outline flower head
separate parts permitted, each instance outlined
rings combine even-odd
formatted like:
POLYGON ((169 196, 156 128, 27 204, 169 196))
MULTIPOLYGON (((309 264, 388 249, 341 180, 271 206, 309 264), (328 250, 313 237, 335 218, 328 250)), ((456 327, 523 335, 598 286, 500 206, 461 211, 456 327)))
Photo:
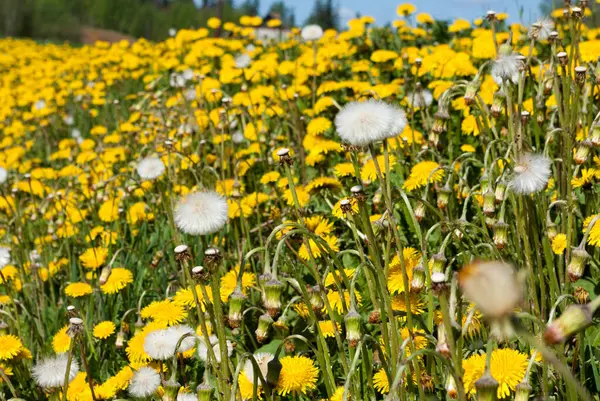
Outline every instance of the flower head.
POLYGON ((416 108, 429 107, 433 101, 433 97, 432 93, 428 90, 421 90, 407 93, 406 98, 408 103, 412 108, 416 108))
POLYGON ((550 33, 554 30, 555 25, 553 20, 549 18, 542 18, 533 23, 528 33, 529 37, 536 40, 546 40, 550 37, 550 33))
POLYGON ((175 209, 175 222, 178 228, 186 234, 197 235, 204 235, 213 233, 219 230, 226 224, 228 217, 228 205, 226 199, 216 192, 210 191, 192 193, 181 199, 178 203, 175 209))
POLYGON ((18 337, 8 334, 0 335, 0 360, 9 360, 13 358, 18 355, 20 351, 24 348, 21 341, 18 337))
MULTIPOLYGON (((511 391, 514 391, 517 385, 523 380, 528 363, 528 355, 524 354, 512 349, 497 349, 492 352, 490 367, 490 372, 492 376, 498 383, 497 395, 499 399, 505 398, 509 396, 511 391)), ((475 393, 475 382, 484 374, 486 355, 474 355, 463 361, 464 376, 463 377, 466 392, 471 394, 475 393)))
POLYGON ((114 333, 116 328, 115 324, 111 321, 103 321, 94 326, 93 331, 93 336, 99 339, 105 339, 107 338, 114 333))
MULTIPOLYGON (((51 357, 37 363, 32 369, 32 374, 34 379, 39 386, 47 389, 61 387, 64 383, 66 373, 68 364, 68 356, 64 354, 52 357, 51 357)), ((79 370, 79 366, 76 360, 72 358, 69 371, 69 382, 75 378, 79 370)))
POLYGON ((312 41, 320 39, 323 35, 323 29, 318 25, 313 24, 311 25, 304 26, 301 32, 301 37, 306 41, 312 41))
POLYGON ((514 169, 515 173, 509 185, 515 193, 522 194, 532 194, 541 191, 547 184, 552 172, 550 159, 540 154, 525 153, 520 159, 514 169))
MULTIPOLYGON (((203 361, 208 361, 208 346, 212 347, 217 363, 221 363, 221 357, 220 346, 219 341, 217 336, 212 335, 208 338, 210 343, 207 347, 205 340, 201 337, 198 342, 197 352, 199 358, 203 361)), ((227 339, 227 351, 228 355, 231 355, 233 348, 233 344, 227 339)))
POLYGON ((336 116, 335 121, 336 128, 340 136, 344 141, 357 146, 364 146, 374 142, 393 137, 402 132, 407 123, 405 113, 401 109, 381 101, 370 99, 363 102, 352 102, 346 105, 336 116))
POLYGON ((157 391, 161 383, 160 375, 152 368, 146 366, 140 368, 133 376, 129 385, 128 391, 132 396, 141 398, 150 396, 157 391))
POLYGON ((148 157, 141 160, 136 167, 136 171, 143 180, 153 180, 160 177, 165 171, 165 166, 163 162, 157 157, 148 157))
POLYGON ((307 390, 315 388, 319 371, 311 359, 303 356, 287 356, 279 360, 282 366, 278 382, 276 387, 277 391, 281 396, 285 396, 291 393, 298 393, 305 394, 307 390))
POLYGON ((11 254, 10 256, 11 249, 7 247, 0 247, 0 268, 1 268, 9 264, 11 259, 11 254))
POLYGON ((520 59, 518 54, 512 53, 514 54, 501 55, 495 60, 492 67, 491 72, 492 77, 497 84, 500 85, 505 81, 509 81, 516 85, 519 77, 519 73, 522 63, 520 59))

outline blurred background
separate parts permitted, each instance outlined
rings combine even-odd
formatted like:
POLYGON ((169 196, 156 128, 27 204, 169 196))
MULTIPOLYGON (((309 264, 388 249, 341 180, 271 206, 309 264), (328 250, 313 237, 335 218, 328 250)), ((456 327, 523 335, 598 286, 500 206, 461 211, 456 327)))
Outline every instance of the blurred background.
MULTIPOLYGON (((115 41, 125 39, 145 38, 152 40, 161 40, 168 36, 170 30, 205 26, 209 17, 220 17, 224 22, 231 21, 237 22, 242 15, 258 15, 268 20, 268 15, 282 20, 282 29, 316 23, 325 28, 343 28, 349 19, 362 15, 374 16, 378 25, 389 25, 396 17, 396 7, 403 1, 393 0, 230 0, 0 0, 0 36, 29 37, 40 40, 69 41, 75 43, 90 43, 96 40, 115 41)), ((450 21, 458 17, 470 20, 483 16, 488 9, 509 14, 509 23, 518 22, 528 24, 541 15, 548 15, 552 10, 563 6, 563 1, 553 0, 421 0, 412 2, 417 8, 417 12, 426 12, 439 20, 450 21)))

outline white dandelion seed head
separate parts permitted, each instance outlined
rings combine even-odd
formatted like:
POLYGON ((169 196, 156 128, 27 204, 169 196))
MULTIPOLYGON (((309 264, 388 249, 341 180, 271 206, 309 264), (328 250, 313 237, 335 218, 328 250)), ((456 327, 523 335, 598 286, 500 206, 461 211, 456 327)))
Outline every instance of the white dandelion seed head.
POLYGON ((170 76, 170 81, 169 79, 170 86, 176 88, 180 88, 185 86, 186 82, 185 78, 180 74, 173 72, 170 76))
POLYGON ((433 101, 433 95, 429 90, 423 89, 421 90, 407 93, 406 97, 408 104, 412 107, 416 108, 429 107, 433 101))
MULTIPOLYGON (((50 357, 37 363, 32 369, 32 374, 35 381, 39 386, 45 389, 55 388, 63 386, 68 363, 68 357, 65 353, 61 355, 50 357)), ((73 380, 79 371, 79 366, 77 361, 73 358, 70 364, 69 374, 68 378, 69 382, 73 380)))
POLYGON ((184 92, 184 96, 186 100, 191 102, 191 101, 195 100, 197 96, 196 91, 196 90, 192 88, 193 89, 189 89, 184 92))
POLYGON ((34 107, 37 111, 41 111, 42 110, 46 107, 46 103, 45 100, 41 99, 36 102, 35 101, 34 107))
MULTIPOLYGON (((268 363, 274 359, 274 355, 270 353, 265 352, 263 353, 257 353, 253 355, 260 369, 263 378, 267 378, 266 377, 268 370, 268 363)), ((244 367, 244 372, 247 377, 252 384, 254 381, 254 373, 255 371, 254 366, 250 360, 246 360, 244 367)))
POLYGON ((161 379, 159 373, 155 370, 147 366, 145 367, 141 367, 133 376, 128 387, 128 391, 132 396, 141 398, 153 395, 158 389, 161 383, 161 379))
POLYGON ((193 79, 194 77, 194 71, 191 69, 187 69, 183 71, 182 76, 185 81, 188 81, 193 79))
POLYGON ((522 286, 513 267, 506 263, 499 261, 489 261, 487 262, 475 262, 463 268, 459 273, 459 284, 464 295, 475 304, 485 317, 495 319, 506 317, 515 310, 521 301, 523 293, 522 286))
POLYGON ((242 143, 243 142, 245 138, 244 134, 240 131, 239 130, 233 133, 231 138, 233 143, 238 144, 242 143))
POLYGON ((220 230, 227 223, 228 215, 228 205, 226 199, 215 191, 205 191, 192 193, 180 199, 175 209, 175 222, 177 226, 182 232, 193 235, 204 235, 213 233, 220 230))
POLYGON ((336 128, 342 140, 356 146, 364 146, 377 141, 392 137, 400 133, 406 125, 406 117, 404 112, 398 108, 381 101, 371 99, 363 102, 352 102, 344 106, 336 116, 335 121, 336 128))
POLYGON ((177 396, 177 401, 197 401, 198 399, 197 395, 195 394, 189 393, 179 392, 177 396))
POLYGON ((323 30, 319 25, 314 24, 310 25, 304 26, 301 32, 301 37, 306 41, 311 41, 320 39, 323 35, 323 30))
POLYGON ((165 166, 161 159, 157 157, 146 157, 137 163, 136 170, 140 177, 144 180, 153 180, 160 177, 164 173, 165 169, 165 166))
POLYGON ((172 37, 176 36, 177 32, 178 31, 174 28, 170 28, 168 32, 170 34, 168 35, 172 37))
POLYGON ((175 354, 175 350, 177 339, 166 329, 161 329, 150 332, 145 338, 144 343, 144 350, 152 359, 159 360, 166 360, 170 358, 175 354))
POLYGON ((9 264, 11 260, 11 249, 7 247, 1 246, 0 247, 0 268, 2 268, 9 264))
POLYGON ((518 161, 514 169, 515 173, 510 182, 509 186, 515 193, 527 195, 541 191, 545 188, 552 173, 551 166, 551 160, 542 154, 525 153, 518 161))
MULTIPOLYGON (((207 347, 207 345, 203 337, 200 337, 198 342, 197 351, 198 356, 202 361, 206 362, 208 361, 208 346, 213 347, 212 348, 216 358, 217 363, 221 363, 221 353, 220 349, 219 340, 216 335, 212 335, 208 337, 210 343, 207 347)), ((227 350, 227 354, 230 356, 233 350, 233 346, 230 340, 226 340, 227 350)))
POLYGON ((63 120, 65 124, 70 126, 71 125, 74 123, 74 117, 72 115, 68 114, 63 118, 63 120))
POLYGON ((537 40, 547 40, 550 36, 550 35, 554 30, 555 24, 553 20, 549 18, 545 17, 538 20, 532 25, 528 33, 528 36, 537 40))
POLYGON ((500 86, 504 81, 508 81, 514 84, 518 83, 519 74, 522 63, 517 52, 512 54, 504 55, 499 56, 494 62, 491 71, 492 79, 500 86))
POLYGON ((193 328, 187 325, 178 325, 174 326, 170 326, 167 330, 172 337, 175 341, 174 348, 181 339, 180 347, 177 350, 178 353, 186 352, 192 349, 196 345, 196 341, 197 337, 195 332, 193 328), (184 338, 182 337, 187 336, 184 338))
POLYGON ((6 169, 2 167, 0 167, 0 184, 2 184, 6 182, 8 178, 8 173, 6 169))
POLYGON ((251 57, 247 54, 244 53, 239 55, 235 58, 235 67, 241 69, 246 68, 250 65, 251 61, 251 57))

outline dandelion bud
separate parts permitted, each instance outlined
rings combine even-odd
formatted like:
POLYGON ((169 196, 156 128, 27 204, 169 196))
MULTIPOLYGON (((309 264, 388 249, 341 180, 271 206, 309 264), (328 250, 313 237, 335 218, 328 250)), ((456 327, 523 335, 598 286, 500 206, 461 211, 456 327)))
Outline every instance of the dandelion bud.
POLYGON ((446 112, 445 109, 439 111, 434 114, 434 119, 432 127, 432 131, 437 134, 440 134, 446 131, 447 121, 448 121, 450 117, 447 111, 446 112))
POLYGON ((413 211, 414 211, 415 218, 416 218, 418 222, 421 222, 425 216, 425 206, 423 202, 419 201, 416 205, 413 211))
POLYGON ((529 396, 532 389, 530 385, 525 382, 520 382, 516 387, 515 392, 515 396, 514 401, 527 401, 529 400, 529 396))
POLYGON ((449 398, 454 399, 456 399, 458 394, 455 381, 453 376, 449 373, 446 379, 445 389, 449 398))
POLYGON ((600 147, 600 125, 594 125, 594 126, 590 135, 590 140, 592 143, 594 147, 600 147))
POLYGON ((361 338, 361 327, 362 319, 359 313, 358 313, 352 308, 349 312, 344 318, 346 329, 346 338, 351 348, 355 348, 360 340, 361 338))
POLYGON ((447 339, 445 325, 441 324, 437 326, 437 340, 436 351, 444 357, 450 360, 451 355, 447 339))
POLYGON ((431 270, 432 273, 445 273, 447 260, 443 253, 437 253, 433 255, 432 254, 430 262, 431 270))
POLYGON ((574 160, 577 165, 581 165, 584 164, 588 157, 590 153, 590 151, 593 145, 591 141, 587 140, 586 140, 579 142, 576 146, 576 151, 574 156, 574 160))
POLYGON ((179 261, 187 261, 191 260, 191 254, 187 245, 181 244, 183 245, 179 245, 174 249, 176 260, 179 261))
POLYGON ((204 253, 204 263, 210 273, 216 271, 222 259, 222 255, 221 255, 219 250, 215 248, 208 248, 204 253))
POLYGON ((236 288, 233 293, 229 297, 229 301, 228 322, 231 329, 239 328, 243 315, 243 308, 244 302, 246 298, 239 288, 236 288))
POLYGON ((154 255, 151 261, 151 267, 155 269, 158 265, 164 256, 164 252, 162 250, 158 250, 154 255))
POLYGON ((69 319, 69 327, 67 330, 68 337, 75 338, 81 335, 84 331, 83 321, 82 319, 77 317, 74 317, 69 319))
POLYGON ((177 398, 177 393, 178 393, 181 386, 176 380, 172 379, 171 379, 167 381, 163 381, 162 386, 164 390, 163 396, 162 397, 162 401, 175 401, 177 398))
POLYGON ((318 285, 313 287, 308 288, 309 298, 310 304, 312 308, 312 310, 316 313, 320 313, 324 306, 324 302, 320 294, 321 289, 318 285))
POLYGON ((577 300, 578 303, 583 304, 589 302, 589 293, 582 287, 577 287, 574 292, 574 295, 577 300))
POLYGON ((385 231, 385 221, 380 218, 372 223, 371 224, 374 235, 377 237, 382 233, 385 231))
POLYGON ((467 106, 469 106, 473 104, 475 100, 475 98, 480 86, 480 82, 477 80, 473 80, 475 81, 470 81, 467 85, 465 90, 464 101, 467 106))
POLYGON ((368 319, 368 323, 373 324, 377 324, 381 323, 381 311, 379 310, 373 310, 369 315, 368 319))
POLYGON ((508 236, 508 231, 509 225, 505 223, 503 219, 501 219, 493 225, 493 231, 494 235, 493 236, 494 244, 496 245, 497 249, 501 250, 505 248, 507 244, 508 236))
POLYGON ((499 204, 505 199, 506 188, 507 186, 505 182, 501 181, 497 183, 494 194, 495 196, 496 203, 499 204))
POLYGON ((583 248, 575 248, 571 255, 571 260, 568 265, 567 270, 570 281, 574 282, 581 278, 583 274, 588 261, 590 257, 589 253, 583 248))
POLYGON ((377 190, 374 194, 372 200, 373 204, 377 205, 381 204, 383 198, 382 196, 382 192, 381 190, 377 190))
POLYGON ((70 305, 66 307, 67 313, 67 317, 71 318, 78 317, 78 313, 76 307, 72 305, 70 305))
POLYGON ((276 153, 279 158, 280 165, 286 165, 290 166, 294 163, 290 155, 289 149, 287 148, 281 148, 276 153))
POLYGON ((284 349, 286 353, 291 353, 295 352, 296 348, 296 347, 293 341, 289 340, 286 340, 284 343, 284 349))
POLYGON ((272 317, 268 314, 262 314, 259 318, 257 329, 255 331, 256 338, 259 343, 264 343, 268 339, 268 335, 271 324, 272 325, 273 321, 272 317))
POLYGON ((125 334, 123 330, 122 329, 116 334, 115 346, 117 349, 121 349, 124 345, 125 339, 125 334))
POLYGON ((267 310, 268 314, 272 317, 276 317, 279 313, 281 309, 281 300, 280 298, 284 287, 283 283, 275 278, 273 278, 264 285, 264 305, 267 310))
POLYGON ((583 12, 582 8, 578 7, 574 7, 571 9, 572 15, 575 18, 582 18, 583 14, 583 12))
POLYGON ((203 384, 198 385, 196 389, 196 392, 198 401, 210 401, 213 399, 212 394, 213 396, 214 389, 210 384, 206 383, 201 383, 203 384))
POLYGON ((498 91, 493 94, 493 98, 491 108, 490 110, 492 115, 494 118, 498 118, 501 114, 503 109, 503 105, 505 100, 505 94, 502 92, 498 91))
POLYGON ((446 207, 447 207, 452 190, 448 184, 447 182, 440 190, 438 193, 437 204, 438 208, 444 211, 446 207))
POLYGON ((414 293, 419 293, 423 289, 425 282, 426 275, 424 268, 422 264, 418 264, 413 270, 413 274, 410 287, 410 291, 414 293))
POLYGON ((495 194, 489 186, 487 192, 484 193, 483 198, 483 213, 489 216, 493 215, 495 211, 495 209, 496 199, 495 194))
POLYGON ((205 282, 209 280, 210 276, 210 272, 202 266, 195 266, 191 271, 191 275, 194 280, 199 281, 205 282))
POLYGON ((479 182, 480 183, 481 193, 483 193, 487 192, 489 184, 489 178, 487 172, 484 172, 479 182))
POLYGON ((0 335, 6 335, 8 331, 8 327, 10 327, 4 321, 0 321, 0 335))
POLYGON ((565 67, 567 65, 568 61, 568 57, 566 52, 559 52, 557 55, 558 60, 561 66, 565 67))
POLYGON ((137 334, 138 333, 144 328, 144 324, 140 317, 139 316, 136 322, 135 321, 133 335, 137 334))
POLYGON ((110 276, 112 269, 110 266, 104 266, 101 271, 101 273, 99 277, 99 283, 100 285, 104 285, 108 280, 108 279, 110 276))
POLYGON ((575 81, 578 85, 582 86, 585 82, 586 78, 587 67, 583 66, 578 66, 576 67, 575 68, 575 81))
POLYGON ((547 229, 546 233, 550 241, 551 241, 555 238, 558 233, 557 226, 555 223, 551 222, 547 222, 547 229))
POLYGON ((475 382, 475 386, 477 394, 477 401, 497 401, 497 391, 499 384, 491 375, 487 368, 483 376, 475 382))
POLYGON ((546 343, 552 345, 564 342, 570 337, 591 325, 594 311, 590 307, 590 303, 584 305, 574 304, 568 306, 560 317, 554 320, 546 329, 543 336, 546 343))

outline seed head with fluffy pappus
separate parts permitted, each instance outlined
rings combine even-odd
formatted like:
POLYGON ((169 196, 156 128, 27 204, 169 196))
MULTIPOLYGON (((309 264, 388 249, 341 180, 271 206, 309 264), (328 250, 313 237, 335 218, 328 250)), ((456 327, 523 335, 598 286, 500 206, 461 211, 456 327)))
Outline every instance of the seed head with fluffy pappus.
POLYGON ((169 333, 173 338, 175 342, 174 348, 181 339, 181 342, 177 350, 178 353, 186 352, 192 349, 196 345, 196 341, 197 337, 195 332, 193 328, 187 325, 175 325, 177 326, 172 326, 167 329, 169 333), (184 338, 182 337, 187 336, 184 338))
POLYGON ((152 368, 146 366, 140 368, 133 376, 128 387, 128 391, 132 396, 141 398, 150 396, 157 391, 161 383, 161 379, 159 373, 152 368))
POLYGON ((163 162, 157 157, 148 157, 141 160, 136 167, 136 171, 143 180, 153 180, 160 177, 165 171, 165 166, 163 162))
POLYGON ((2 184, 6 182, 8 178, 8 173, 6 169, 2 167, 0 167, 0 184, 2 184))
POLYGON ((7 247, 0 246, 0 268, 2 268, 10 263, 11 259, 11 249, 7 247))
POLYGON ((513 53, 511 46, 507 44, 502 44, 499 49, 499 56, 493 63, 491 74, 496 84, 500 85, 505 81, 517 84, 519 77, 520 68, 522 67, 522 62, 518 53, 513 53))
MULTIPOLYGON (((266 378, 268 371, 268 364, 274 359, 274 355, 270 353, 265 352, 259 353, 254 354, 254 358, 256 361, 260 369, 263 378, 267 379, 266 378)), ((254 376, 255 368, 252 362, 248 359, 245 363, 244 368, 244 372, 246 376, 250 382, 254 382, 254 376)))
MULTIPOLYGON (((32 369, 32 375, 36 383, 41 387, 45 389, 57 388, 63 386, 68 363, 68 357, 65 353, 57 356, 48 358, 37 363, 32 369)), ((71 361, 69 373, 69 382, 73 380, 79 371, 79 366, 76 360, 72 359, 71 361)))
POLYGON ((306 41, 311 41, 320 39, 323 35, 323 29, 318 25, 313 25, 315 24, 311 25, 308 25, 303 28, 301 32, 301 34, 302 38, 306 41))
MULTIPOLYGON (((208 347, 203 337, 201 337, 198 342, 197 353, 199 358, 204 362, 208 361, 208 347)), ((209 338, 210 345, 212 348, 216 358, 218 364, 221 362, 221 355, 219 341, 217 336, 211 335, 209 338)), ((226 342, 228 355, 231 355, 233 348, 231 341, 227 340, 226 342)))
POLYGON ((523 292, 522 283, 518 278, 513 266, 500 261, 489 261, 487 262, 475 262, 463 267, 459 273, 459 284, 462 291, 466 298, 473 302, 485 317, 491 319, 501 319, 506 317, 512 313, 522 300, 523 292))
POLYGON ((515 173, 510 182, 510 187, 515 193, 527 195, 535 193, 545 189, 552 172, 550 159, 541 154, 525 153, 518 161, 514 169, 515 173))
POLYGON ((547 40, 550 36, 551 33, 554 29, 555 25, 553 20, 549 18, 542 18, 533 23, 528 33, 529 38, 537 40, 547 40))
POLYGON ((429 107, 433 101, 433 97, 432 93, 428 90, 422 90, 420 91, 410 92, 406 95, 406 99, 409 105, 410 106, 416 108, 429 107))
POLYGON ((228 205, 226 199, 216 192, 212 191, 204 191, 190 194, 181 199, 176 206, 175 211, 175 222, 178 228, 184 233, 194 235, 204 235, 213 233, 221 229, 226 224, 228 217, 228 205))
POLYGON ((393 137, 401 133, 407 124, 406 116, 403 110, 381 101, 371 99, 363 102, 352 102, 346 105, 337 115, 335 119, 335 123, 337 131, 340 136, 345 142, 358 146, 364 146, 374 142, 393 137))
POLYGON ((176 347, 178 342, 183 338, 178 349, 177 352, 187 352, 195 346, 196 338, 194 330, 190 327, 186 325, 177 325, 164 329, 160 329, 149 333, 144 340, 144 350, 152 359, 159 360, 166 360, 172 357, 176 352, 176 347), (189 335, 184 338, 185 335, 189 335))

